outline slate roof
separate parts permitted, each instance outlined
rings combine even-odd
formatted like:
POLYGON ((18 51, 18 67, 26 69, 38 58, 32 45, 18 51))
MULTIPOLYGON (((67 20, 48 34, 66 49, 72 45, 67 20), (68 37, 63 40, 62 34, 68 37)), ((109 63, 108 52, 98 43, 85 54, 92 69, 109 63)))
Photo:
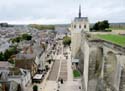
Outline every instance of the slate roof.
POLYGON ((27 69, 31 70, 33 65, 37 63, 34 62, 34 59, 21 59, 19 60, 20 59, 16 60, 16 67, 23 68, 23 69, 27 69))
POLYGON ((33 54, 24 54, 20 53, 16 55, 16 59, 18 60, 25 59, 31 59, 35 58, 35 55, 33 54))
POLYGON ((84 21, 88 21, 88 17, 75 17, 74 21, 77 22, 84 21))

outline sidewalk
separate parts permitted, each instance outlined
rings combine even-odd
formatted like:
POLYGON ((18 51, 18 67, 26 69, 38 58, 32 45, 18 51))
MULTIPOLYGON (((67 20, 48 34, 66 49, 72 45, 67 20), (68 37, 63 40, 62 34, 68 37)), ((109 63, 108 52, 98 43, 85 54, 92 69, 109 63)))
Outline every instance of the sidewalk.
POLYGON ((68 75, 67 73, 68 77, 68 78, 66 82, 63 83, 65 84, 61 84, 59 90, 60 91, 81 91, 81 89, 79 89, 79 86, 81 86, 81 79, 78 79, 74 81, 72 68, 71 57, 71 52, 69 48, 65 50, 68 52, 68 59, 66 60, 67 62, 67 67, 68 75))

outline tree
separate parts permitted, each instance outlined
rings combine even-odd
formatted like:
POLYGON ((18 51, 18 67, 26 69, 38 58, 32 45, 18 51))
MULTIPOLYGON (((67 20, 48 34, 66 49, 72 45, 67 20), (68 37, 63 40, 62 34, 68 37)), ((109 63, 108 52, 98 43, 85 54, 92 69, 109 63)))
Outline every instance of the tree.
POLYGON ((66 45, 70 46, 71 42, 71 37, 66 36, 63 38, 63 42, 64 46, 68 46, 66 45))
POLYGON ((103 20, 105 21, 100 21, 96 23, 95 24, 93 27, 93 29, 97 31, 102 31, 107 29, 105 28, 109 28, 109 24, 107 20, 103 20))
POLYGON ((12 47, 11 47, 4 52, 4 58, 6 61, 13 55, 17 53, 17 48, 18 47, 14 46, 12 47))
POLYGON ((23 34, 22 36, 22 40, 31 40, 32 38, 32 36, 28 34, 23 34))
POLYGON ((4 55, 1 51, 0 54, 0 61, 4 61, 5 59, 4 60, 4 55))
POLYGON ((38 91, 38 86, 36 85, 33 86, 33 91, 38 91))
POLYGON ((28 34, 22 34, 21 36, 14 38, 13 38, 8 41, 11 41, 13 43, 18 43, 24 40, 27 40, 28 41, 32 39, 32 36, 28 34))
POLYGON ((95 25, 93 27, 94 30, 99 30, 99 22, 95 23, 95 25))
POLYGON ((8 49, 7 49, 4 54, 5 61, 6 60, 8 60, 10 56, 10 53, 8 49))
POLYGON ((17 37, 9 40, 13 42, 11 43, 19 43, 21 41, 21 37, 17 37))

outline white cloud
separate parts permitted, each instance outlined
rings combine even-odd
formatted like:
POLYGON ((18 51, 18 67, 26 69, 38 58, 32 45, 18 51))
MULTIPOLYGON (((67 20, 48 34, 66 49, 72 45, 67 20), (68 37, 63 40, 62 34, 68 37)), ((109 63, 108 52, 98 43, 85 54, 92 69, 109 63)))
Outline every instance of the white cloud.
POLYGON ((82 6, 82 12, 84 16, 88 16, 90 20, 90 22, 94 22, 100 20, 108 19, 111 22, 124 22, 125 20, 124 15, 125 17, 125 0, 1 0, 0 5, 0 21, 6 21, 10 23, 26 23, 24 24, 31 23, 42 23, 46 24, 55 23, 70 23, 73 18, 78 15, 78 6, 81 2, 82 6))

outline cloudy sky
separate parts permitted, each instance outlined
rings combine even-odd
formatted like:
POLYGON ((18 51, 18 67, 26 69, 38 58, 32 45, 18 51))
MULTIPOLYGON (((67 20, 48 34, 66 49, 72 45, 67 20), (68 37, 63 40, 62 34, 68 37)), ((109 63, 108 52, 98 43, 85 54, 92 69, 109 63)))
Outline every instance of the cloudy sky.
POLYGON ((82 7, 82 16, 86 16, 89 17, 90 22, 95 22, 99 20, 104 20, 106 19, 110 21, 111 22, 125 22, 125 0, 0 0, 0 22, 8 22, 14 24, 27 24, 31 23, 50 24, 61 24, 70 23, 73 19, 74 17, 78 15, 78 11, 79 5, 80 3, 82 7))

